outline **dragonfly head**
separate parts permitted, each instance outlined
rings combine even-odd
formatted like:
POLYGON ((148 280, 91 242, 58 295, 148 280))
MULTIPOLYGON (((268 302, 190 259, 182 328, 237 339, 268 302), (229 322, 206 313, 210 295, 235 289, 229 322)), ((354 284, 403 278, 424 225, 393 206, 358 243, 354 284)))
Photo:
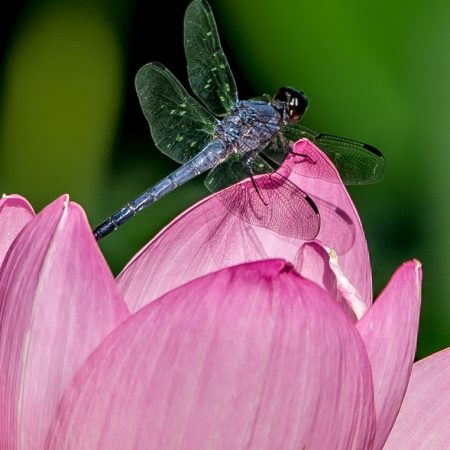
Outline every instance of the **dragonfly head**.
POLYGON ((302 116, 306 110, 309 102, 303 92, 287 87, 283 87, 278 90, 273 99, 272 104, 278 111, 282 117, 287 117, 288 121, 291 123, 297 122, 302 116))

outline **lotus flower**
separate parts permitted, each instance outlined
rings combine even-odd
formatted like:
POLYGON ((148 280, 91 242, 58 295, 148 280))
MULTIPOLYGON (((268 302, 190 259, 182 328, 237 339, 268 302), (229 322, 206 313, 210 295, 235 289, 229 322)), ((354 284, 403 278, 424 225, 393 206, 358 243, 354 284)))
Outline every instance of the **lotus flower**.
POLYGON ((334 168, 324 155, 308 141, 299 141, 295 152, 313 155, 318 164, 302 164, 293 156, 280 168, 318 203, 323 227, 312 243, 284 237, 242 221, 225 210, 217 194, 195 205, 166 228, 131 261, 115 281, 93 237, 83 210, 64 195, 35 216, 27 201, 14 195, 0 200, 0 392, 0 449, 237 449, 252 448, 315 449, 445 448, 450 439, 447 419, 450 396, 449 381, 450 353, 448 349, 413 365, 420 303, 421 269, 417 261, 406 262, 396 272, 376 302, 372 305, 371 278, 367 248, 359 218, 334 168))

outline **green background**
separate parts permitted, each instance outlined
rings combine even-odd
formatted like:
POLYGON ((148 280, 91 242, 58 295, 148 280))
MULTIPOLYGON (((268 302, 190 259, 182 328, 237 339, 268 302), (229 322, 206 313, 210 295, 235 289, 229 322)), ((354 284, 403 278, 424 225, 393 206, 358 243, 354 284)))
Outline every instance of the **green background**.
MULTIPOLYGON (((387 174, 379 184, 350 189, 364 224, 371 252, 375 293, 381 290, 395 269, 406 259, 418 258, 424 265, 424 284, 418 356, 423 356, 450 345, 450 205, 450 135, 449 131, 450 105, 450 35, 449 31, 450 3, 443 0, 417 1, 327 1, 211 0, 225 49, 237 79, 241 99, 272 92, 282 85, 292 85, 305 91, 311 104, 303 123, 312 128, 369 142, 382 150, 388 162, 387 174)), ((38 211, 65 191, 84 207, 93 226, 177 166, 154 148, 133 88, 133 78, 140 65, 153 60, 162 61, 186 84, 182 36, 182 20, 187 1, 170 2, 60 1, 17 2, 1 17, 0 192, 24 194, 38 211)), ((194 180, 147 210, 100 244, 115 274, 134 253, 178 213, 207 194, 200 180, 194 180)))

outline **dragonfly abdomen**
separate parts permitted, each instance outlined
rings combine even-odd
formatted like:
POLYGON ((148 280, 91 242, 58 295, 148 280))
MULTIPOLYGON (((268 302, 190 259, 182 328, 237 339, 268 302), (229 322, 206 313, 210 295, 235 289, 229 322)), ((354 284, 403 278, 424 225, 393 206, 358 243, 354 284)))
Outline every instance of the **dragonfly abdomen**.
POLYGON ((120 226, 133 217, 144 208, 154 203, 180 186, 198 175, 210 169, 220 161, 227 156, 227 149, 226 144, 222 141, 214 141, 209 144, 192 159, 166 177, 161 180, 143 193, 127 204, 101 224, 94 230, 94 236, 99 240, 114 231, 120 226))

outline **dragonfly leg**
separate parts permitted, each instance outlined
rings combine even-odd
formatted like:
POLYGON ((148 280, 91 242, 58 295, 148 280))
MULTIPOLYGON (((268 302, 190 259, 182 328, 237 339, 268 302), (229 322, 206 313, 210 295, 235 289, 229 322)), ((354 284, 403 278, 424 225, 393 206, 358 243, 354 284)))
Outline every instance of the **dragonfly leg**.
POLYGON ((266 207, 270 205, 268 204, 263 198, 259 188, 258 187, 254 178, 254 176, 250 176, 250 178, 252 182, 254 188, 258 195, 258 196, 262 202, 266 207))
POLYGON ((292 150, 291 143, 287 141, 283 134, 279 133, 279 138, 282 144, 288 151, 291 154, 302 157, 312 164, 314 165, 318 162, 316 160, 312 159, 310 155, 301 153, 295 152, 292 150))
POLYGON ((258 152, 250 152, 245 154, 243 160, 244 166, 248 172, 250 178, 253 186, 258 195, 258 196, 262 202, 266 207, 270 205, 265 201, 255 180, 254 175, 255 175, 252 169, 251 163, 253 162, 255 157, 258 155, 258 152))

